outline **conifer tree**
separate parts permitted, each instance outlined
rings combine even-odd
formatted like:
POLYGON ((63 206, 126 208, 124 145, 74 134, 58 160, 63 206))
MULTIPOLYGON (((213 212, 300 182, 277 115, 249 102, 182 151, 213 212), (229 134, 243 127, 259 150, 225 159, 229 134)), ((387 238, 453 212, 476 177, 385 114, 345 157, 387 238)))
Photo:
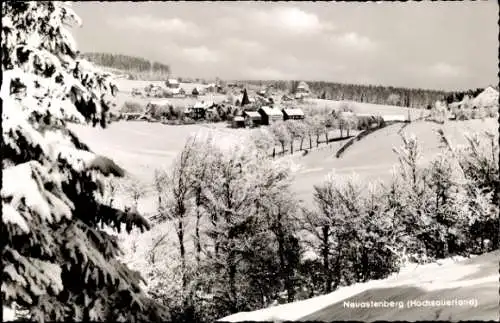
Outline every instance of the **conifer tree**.
POLYGON ((241 102, 241 106, 243 106, 251 103, 250 102, 250 101, 248 97, 247 91, 245 88, 243 91, 243 96, 241 102))
POLYGON ((67 28, 80 21, 68 3, 47 1, 41 2, 12 1, 2 3, 2 64, 3 80, 1 92, 2 103, 3 153, 2 212, 2 301, 4 306, 17 306, 26 310, 28 319, 35 321, 93 320, 98 321, 155 321, 169 318, 166 309, 152 301, 141 292, 139 274, 129 269, 116 258, 120 253, 117 238, 103 230, 104 224, 119 231, 125 227, 128 232, 134 227, 148 230, 149 224, 139 215, 112 208, 103 202, 102 195, 104 175, 124 176, 124 171, 111 160, 93 153, 67 127, 67 119, 105 126, 107 110, 106 95, 117 90, 109 74, 102 73, 85 60, 79 58, 75 43, 67 28))

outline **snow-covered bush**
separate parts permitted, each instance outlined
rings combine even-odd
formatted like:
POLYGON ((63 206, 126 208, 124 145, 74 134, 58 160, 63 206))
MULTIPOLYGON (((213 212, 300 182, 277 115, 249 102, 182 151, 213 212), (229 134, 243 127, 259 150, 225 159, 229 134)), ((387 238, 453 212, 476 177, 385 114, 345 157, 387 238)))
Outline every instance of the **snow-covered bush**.
POLYGON ((306 228, 317 237, 317 254, 321 255, 324 279, 324 287, 323 292, 330 292, 341 286, 371 279, 377 279, 385 277, 397 269, 397 258, 390 248, 394 246, 390 232, 394 229, 382 202, 381 191, 379 185, 373 185, 366 189, 357 176, 351 176, 345 177, 332 174, 321 185, 315 186, 314 198, 319 212, 308 217, 306 228))
POLYGON ((429 117, 428 115, 426 119, 438 123, 444 123, 447 118, 447 107, 445 102, 440 101, 436 101, 430 112, 429 117))
POLYGON ((99 224, 105 224, 119 231, 124 223, 129 231, 133 227, 148 229, 150 225, 139 215, 112 208, 102 201, 103 175, 124 176, 124 171, 109 159, 93 153, 68 130, 65 120, 71 119, 106 126, 108 93, 113 93, 116 89, 108 74, 102 73, 77 55, 76 45, 67 28, 69 24, 79 23, 79 19, 66 2, 30 2, 16 1, 2 3, 2 65, 3 79, 1 91, 2 104, 3 154, 2 204, 3 242, 2 302, 4 306, 17 305, 28 311, 28 319, 37 321, 92 320, 132 321, 168 318, 166 309, 156 304, 142 293, 139 285, 140 277, 116 259, 120 252, 116 238, 101 230, 99 224))
POLYGON ((499 226, 498 218, 499 212, 498 208, 500 193, 500 186, 498 157, 499 153, 498 134, 488 132, 480 133, 466 133, 467 144, 463 146, 454 147, 442 131, 440 131, 441 140, 446 145, 456 161, 456 166, 462 173, 465 180, 463 186, 465 196, 463 198, 463 209, 468 210, 469 214, 469 235, 468 247, 475 252, 485 252, 484 240, 489 240, 491 243, 490 249, 497 249, 499 246, 498 236, 499 226))
POLYGON ((465 255, 487 251, 482 248, 482 242, 486 239, 492 242, 491 247, 498 248, 498 196, 498 171, 498 145, 493 135, 480 137, 476 135, 468 136, 468 145, 460 149, 453 148, 442 131, 439 131, 443 143, 449 147, 448 152, 435 158, 427 167, 419 166, 418 159, 418 142, 416 138, 410 139, 403 137, 404 144, 400 150, 396 150, 400 158, 400 163, 394 192, 395 198, 392 206, 404 229, 402 233, 408 254, 425 256, 429 260, 458 254, 465 255))

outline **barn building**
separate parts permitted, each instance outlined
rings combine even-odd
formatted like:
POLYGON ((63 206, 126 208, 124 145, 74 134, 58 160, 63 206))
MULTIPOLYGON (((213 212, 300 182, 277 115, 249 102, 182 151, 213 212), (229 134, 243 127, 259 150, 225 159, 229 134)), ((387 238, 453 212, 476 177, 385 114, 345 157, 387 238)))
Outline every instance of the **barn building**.
POLYGON ((244 128, 245 126, 245 118, 241 116, 234 116, 232 124, 233 128, 244 128))
POLYGON ((298 85, 295 91, 295 97, 298 98, 302 98, 306 97, 310 95, 310 91, 309 87, 307 83, 303 81, 301 81, 298 85))
POLYGON ((295 108, 286 108, 282 110, 284 120, 303 120, 305 117, 304 113, 301 109, 295 108))
POLYGON ((261 114, 255 111, 244 111, 243 116, 245 120, 245 124, 250 127, 256 127, 262 124, 262 118, 261 114))
POLYGON ((276 108, 272 108, 267 106, 263 106, 257 111, 261 114, 262 118, 262 124, 265 125, 269 125, 277 121, 282 121, 283 119, 283 114, 280 110, 276 108))
POLYGON ((169 88, 179 88, 180 86, 180 84, 178 80, 176 79, 168 79, 166 83, 166 86, 169 88))
POLYGON ((206 117, 206 113, 207 107, 205 103, 203 102, 197 102, 193 107, 191 111, 192 111, 192 118, 196 120, 203 119, 206 117))

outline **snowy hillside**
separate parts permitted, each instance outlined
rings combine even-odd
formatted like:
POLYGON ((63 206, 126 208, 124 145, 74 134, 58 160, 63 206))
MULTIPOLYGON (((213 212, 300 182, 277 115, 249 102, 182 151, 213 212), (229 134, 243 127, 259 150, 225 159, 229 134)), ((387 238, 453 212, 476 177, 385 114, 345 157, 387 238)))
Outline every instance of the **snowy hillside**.
MULTIPOLYGON (((399 132, 403 126, 399 123, 382 129, 364 138, 347 149, 341 158, 335 158, 335 154, 338 148, 324 150, 312 151, 306 157, 298 156, 293 157, 297 163, 302 166, 301 174, 296 176, 293 186, 296 193, 306 202, 311 203, 312 199, 311 191, 314 185, 321 182, 328 173, 334 170, 339 174, 348 174, 355 172, 366 180, 380 180, 385 181, 391 178, 391 171, 399 159, 392 149, 400 146, 402 142, 399 132)), ((466 143, 464 132, 489 131, 497 134, 498 124, 496 119, 490 119, 483 120, 469 120, 461 122, 448 122, 443 126, 432 122, 422 121, 409 124, 401 130, 402 133, 413 134, 419 139, 422 146, 424 162, 430 160, 443 151, 436 131, 442 128, 454 145, 461 145, 466 143)))
POLYGON ((243 312, 228 316, 220 320, 224 322, 263 321, 317 321, 350 320, 370 321, 381 320, 492 320, 499 321, 498 306, 499 302, 498 259, 500 252, 497 251, 468 259, 447 259, 434 264, 420 265, 409 265, 387 279, 357 284, 339 289, 333 293, 305 300, 251 312, 243 312), (430 301, 444 302, 444 305, 431 305, 430 301), (414 300, 428 303, 407 303, 414 300))

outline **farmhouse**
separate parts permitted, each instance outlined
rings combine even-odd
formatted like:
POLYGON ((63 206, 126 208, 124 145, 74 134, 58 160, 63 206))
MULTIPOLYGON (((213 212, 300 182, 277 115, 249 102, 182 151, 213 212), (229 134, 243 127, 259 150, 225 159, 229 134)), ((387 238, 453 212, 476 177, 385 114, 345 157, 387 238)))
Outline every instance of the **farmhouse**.
POLYGON ((178 88, 180 85, 179 81, 176 79, 168 79, 166 83, 166 86, 169 88, 178 88))
POLYGON ((272 108, 267 106, 263 106, 257 111, 261 114, 262 118, 262 124, 267 125, 269 125, 277 121, 283 120, 283 114, 280 110, 276 108, 272 108))
POLYGON ((208 84, 205 88, 205 89, 207 92, 211 92, 215 91, 216 87, 215 83, 212 83, 208 84))
POLYGON ((180 98, 184 98, 186 95, 186 91, 182 88, 173 88, 175 89, 171 89, 173 97, 180 98))
POLYGON ((243 115, 245 120, 245 124, 250 127, 255 127, 261 125, 262 119, 262 118, 261 114, 255 111, 244 111, 243 115))
POLYGON ((282 109, 284 120, 301 120, 305 118, 304 112, 300 109, 296 108, 284 108, 286 109, 282 109))
POLYGON ((310 91, 309 87, 307 83, 303 81, 301 81, 297 87, 295 91, 295 97, 297 98, 301 98, 306 97, 310 95, 310 91))
POLYGON ((235 116, 233 119, 233 127, 236 128, 244 128, 245 126, 245 118, 241 116, 235 116))
POLYGON ((264 97, 266 96, 266 91, 267 90, 263 89, 259 91, 258 90, 257 95, 264 97))
POLYGON ((192 111, 192 115, 193 119, 204 119, 206 116, 207 105, 202 101, 203 102, 198 102, 193 106, 192 111))
POLYGON ((205 112, 205 118, 207 119, 211 119, 213 118, 218 114, 216 109, 212 107, 208 108, 207 108, 205 112))

